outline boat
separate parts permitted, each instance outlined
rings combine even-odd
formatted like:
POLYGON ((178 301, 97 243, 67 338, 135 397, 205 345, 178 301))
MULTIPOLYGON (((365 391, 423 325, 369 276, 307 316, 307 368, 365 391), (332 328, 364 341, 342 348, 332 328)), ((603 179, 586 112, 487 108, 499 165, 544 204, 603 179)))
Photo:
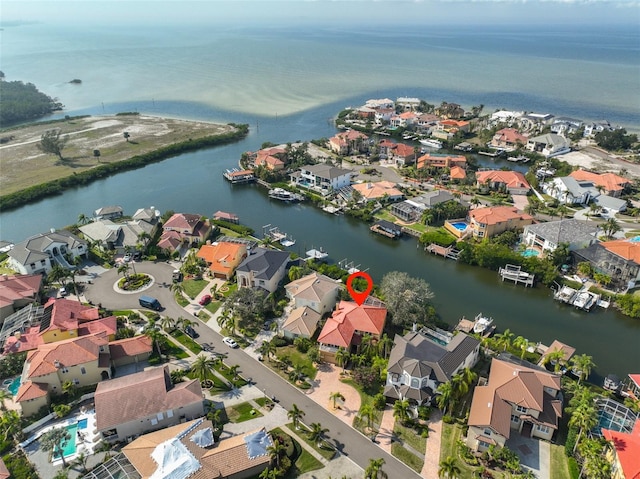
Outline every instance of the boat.
POLYGON ((530 158, 529 158, 525 156, 521 155, 522 156, 512 157, 513 156, 507 157, 507 161, 514 162, 519 162, 526 163, 530 161, 530 158))
POLYGON ((268 195, 271 198, 287 202, 296 202, 302 200, 302 196, 298 194, 289 191, 282 188, 276 188, 269 190, 268 195))
POLYGON ((493 318, 489 317, 482 316, 482 313, 479 313, 475 318, 473 329, 474 333, 482 335, 486 334, 490 328, 493 322, 493 318))
POLYGON ((554 299, 569 304, 573 304, 576 295, 577 295, 578 291, 566 285, 562 285, 554 294, 554 299))
POLYGON ((285 238, 280 240, 280 244, 285 247, 290 247, 296 244, 296 240, 294 239, 289 235, 288 234, 285 238))
POLYGON ((576 295, 572 302, 572 305, 577 308, 585 311, 589 311, 595 306, 597 302, 600 298, 600 295, 586 291, 579 291, 576 295))
POLYGON ((621 389, 622 383, 620 379, 617 375, 613 374, 608 374, 604 379, 603 388, 610 391, 616 392, 621 389))
POLYGON ((438 140, 429 138, 428 139, 424 139, 418 140, 421 144, 431 148, 437 149, 441 149, 443 146, 442 142, 438 140))

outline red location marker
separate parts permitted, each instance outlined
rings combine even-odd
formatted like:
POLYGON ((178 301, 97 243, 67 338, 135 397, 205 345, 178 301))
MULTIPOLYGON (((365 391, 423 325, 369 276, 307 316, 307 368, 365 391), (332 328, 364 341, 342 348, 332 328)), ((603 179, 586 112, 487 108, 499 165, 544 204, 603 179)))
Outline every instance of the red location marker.
POLYGON ((367 298, 373 287, 373 281, 370 275, 365 272, 360 271, 350 274, 347 279, 346 284, 347 289, 353 300, 360 306, 364 303, 367 298), (365 291, 359 292, 354 289, 352 285, 353 280, 359 277, 364 278, 367 282, 367 287, 365 291))

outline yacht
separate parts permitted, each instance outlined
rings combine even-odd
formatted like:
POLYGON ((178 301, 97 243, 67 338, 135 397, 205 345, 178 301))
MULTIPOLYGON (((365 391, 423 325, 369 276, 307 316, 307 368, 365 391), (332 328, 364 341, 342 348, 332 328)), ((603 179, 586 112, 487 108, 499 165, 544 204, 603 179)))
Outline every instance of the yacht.
POLYGON ((429 138, 427 139, 423 139, 419 140, 420 143, 425 146, 436 149, 441 149, 443 146, 442 142, 438 140, 429 138))
POLYGON ((301 201, 302 199, 301 195, 291 192, 282 188, 276 188, 269 190, 268 195, 271 198, 287 202, 301 201))
POLYGON ((473 327, 473 332, 477 334, 483 335, 487 333, 491 326, 493 322, 493 318, 482 316, 482 313, 480 313, 476 316, 473 327))

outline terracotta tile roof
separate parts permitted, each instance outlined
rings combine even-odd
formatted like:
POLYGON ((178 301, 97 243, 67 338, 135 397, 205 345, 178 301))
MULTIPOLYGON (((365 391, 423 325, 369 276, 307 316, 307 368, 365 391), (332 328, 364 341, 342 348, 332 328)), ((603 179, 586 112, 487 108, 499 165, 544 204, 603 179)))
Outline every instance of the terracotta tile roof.
POLYGON ((292 299, 302 299, 312 301, 322 301, 326 295, 342 288, 341 283, 317 272, 312 273, 290 283, 285 286, 285 290, 292 299))
POLYGON ((127 338, 111 342, 109 344, 110 355, 112 360, 119 359, 125 357, 129 357, 152 352, 152 341, 147 335, 141 335, 130 338, 127 338))
POLYGON ((640 479, 640 420, 638 418, 631 433, 626 433, 602 429, 603 437, 612 443, 621 466, 625 479, 640 479))
POLYGON ((36 349, 40 345, 45 343, 41 335, 39 326, 34 326, 29 328, 18 336, 14 335, 8 337, 5 342, 4 347, 4 353, 14 353, 28 351, 36 349))
POLYGON ((510 206, 496 206, 494 207, 485 207, 473 209, 469 212, 469 216, 478 223, 493 225, 511 220, 519 219, 526 220, 534 220, 530 215, 518 212, 517 208, 510 206))
POLYGON ((527 136, 521 134, 520 132, 513 128, 505 128, 496 132, 493 138, 492 142, 514 144, 518 143, 526 144, 528 140, 527 136))
POLYGON ((247 255, 246 245, 242 244, 227 242, 220 242, 209 245, 203 245, 197 253, 197 257, 204 259, 209 265, 210 270, 214 273, 224 274, 226 276, 230 276, 239 264, 247 255))
POLYGON ((629 374, 628 377, 633 381, 636 386, 640 387, 640 374, 629 374))
POLYGON ((512 407, 507 403, 496 396, 495 389, 489 386, 477 386, 474 390, 473 398, 469 415, 468 425, 478 427, 489 427, 504 437, 509 438, 511 413, 512 407))
POLYGON ((398 144, 397 144, 395 148, 394 155, 400 156, 403 157, 410 157, 416 155, 415 150, 413 146, 400 143, 398 144))
POLYGON ((115 316, 109 316, 111 317, 102 318, 91 321, 87 321, 80 324, 78 328, 78 336, 84 336, 93 334, 103 332, 108 336, 115 335, 117 328, 117 321, 115 316))
POLYGON ((575 348, 567 345, 557 340, 554 340, 542 357, 546 356, 555 351, 562 350, 564 353, 564 361, 568 361, 572 357, 575 352, 575 348))
POLYGON ((98 333, 93 335, 80 337, 47 344, 40 345, 37 350, 31 351, 27 354, 28 370, 27 377, 32 379, 37 377, 47 375, 56 372, 58 368, 55 364, 59 363, 61 367, 78 365, 93 362, 99 359, 100 351, 100 347, 108 344, 105 333, 98 333))
POLYGON ((338 305, 332 316, 328 318, 317 340, 319 343, 332 345, 342 347, 350 347, 355 331, 367 332, 378 336, 382 333, 384 326, 387 312, 386 308, 366 305, 359 306, 354 302, 341 301, 338 305))
POLYGON ((466 170, 459 166, 454 166, 450 168, 450 177, 453 179, 462 179, 466 178, 466 170))
POLYGON ((198 380, 188 381, 172 386, 167 366, 148 370, 98 383, 94 399, 95 405, 97 430, 102 431, 139 418, 145 418, 150 415, 202 401, 202 390, 198 380))
POLYGON ((33 275, 16 275, 14 276, 0 275, 0 307, 4 307, 10 305, 19 300, 34 299, 40 288, 42 281, 42 275, 37 274, 33 275))
POLYGON ((430 166, 449 168, 453 166, 459 166, 461 167, 466 166, 467 160, 465 156, 461 155, 435 154, 433 153, 428 153, 418 158, 417 163, 417 168, 429 167, 430 166))
POLYGON ((614 240, 600 243, 600 245, 609 251, 627 260, 640 264, 640 243, 636 242, 633 242, 626 240, 614 240))
POLYGON ((182 242, 182 235, 175 231, 163 231, 157 246, 162 249, 176 250, 182 242))
POLYGON ((579 181, 590 181, 596 185, 604 187, 607 192, 622 191, 626 185, 631 184, 628 179, 613 173, 606 173, 602 174, 594 173, 579 169, 571 173, 570 176, 579 181))
POLYGON ((352 184, 352 188, 360 193, 366 200, 373 200, 382 198, 385 194, 392 198, 398 198, 403 196, 403 193, 397 188, 395 183, 388 181, 379 181, 381 182, 352 184))
POLYGON ((0 479, 8 479, 10 476, 10 474, 6 466, 1 457, 0 458, 0 479))
MULTIPOLYGON (((236 221, 240 218, 236 214, 222 211, 218 210, 213 216, 214 219, 219 220, 232 221, 236 221)), ((251 170, 248 171, 251 172, 251 170)))
POLYGON ((48 384, 44 383, 34 382, 29 380, 21 385, 15 398, 15 402, 21 402, 41 397, 47 396, 48 392, 48 384))
POLYGON ((163 228, 166 230, 176 229, 179 230, 185 230, 193 231, 201 220, 201 216, 193 214, 176 213, 164 223, 163 228))
POLYGON ((99 312, 97 307, 88 306, 84 305, 78 301, 62 298, 58 299, 54 298, 50 298, 44 306, 46 308, 52 306, 51 320, 47 328, 41 331, 59 330, 63 331, 68 330, 77 330, 79 322, 84 321, 94 320, 99 318, 99 312))
POLYGON ((513 171, 493 170, 488 171, 480 171, 476 173, 476 178, 479 184, 483 184, 488 182, 505 184, 507 188, 530 188, 530 186, 524 175, 520 172, 513 171))

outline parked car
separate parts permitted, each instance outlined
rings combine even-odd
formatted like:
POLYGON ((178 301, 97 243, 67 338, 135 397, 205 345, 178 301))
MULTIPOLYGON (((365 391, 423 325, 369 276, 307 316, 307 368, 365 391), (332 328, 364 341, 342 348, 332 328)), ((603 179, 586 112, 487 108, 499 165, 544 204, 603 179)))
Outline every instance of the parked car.
POLYGON ((199 304, 203 306, 208 304, 211 302, 212 296, 207 294, 208 295, 205 295, 200 299, 199 304))
POLYGON ((227 345, 232 348, 237 348, 238 346, 237 342, 232 338, 228 337, 224 337, 222 341, 227 345))
POLYGON ((126 263, 130 262, 132 258, 131 254, 128 253, 124 255, 123 260, 126 263))
POLYGON ((62 287, 59 289, 59 293, 61 297, 64 297, 68 295, 68 293, 66 289, 66 287, 62 287))
POLYGON ((187 326, 184 331, 187 335, 193 339, 194 339, 200 336, 199 335, 191 326, 187 326))

